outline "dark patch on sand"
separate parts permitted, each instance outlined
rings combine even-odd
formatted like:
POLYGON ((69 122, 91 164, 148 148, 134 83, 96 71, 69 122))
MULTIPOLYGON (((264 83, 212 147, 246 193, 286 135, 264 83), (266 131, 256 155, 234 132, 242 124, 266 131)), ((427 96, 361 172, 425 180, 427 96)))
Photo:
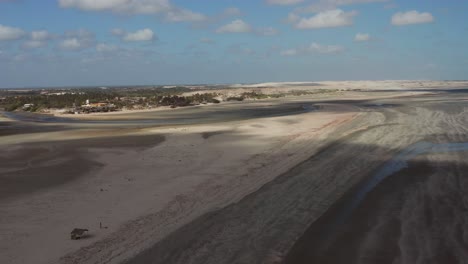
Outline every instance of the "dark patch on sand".
POLYGON ((204 132, 202 133, 202 137, 203 139, 207 139, 213 136, 220 135, 226 132, 222 131, 215 131, 213 132, 204 132))
POLYGON ((161 135, 142 135, 140 136, 133 136, 111 137, 103 137, 83 139, 73 140, 68 141, 64 144, 69 144, 76 147, 83 148, 144 148, 142 149, 153 147, 165 141, 165 137, 161 135))
POLYGON ((58 163, 53 165, 39 164, 33 167, 26 166, 18 170, 14 170, 10 172, 0 173, 0 200, 31 193, 40 190, 64 184, 77 178, 95 169, 99 168, 100 164, 85 157, 77 152, 69 153, 57 152, 52 158, 57 159, 66 156, 66 158, 58 163))
POLYGON ((97 138, 62 141, 24 144, 19 147, 14 149, 0 150, 0 157, 2 161, 0 171, 0 200, 31 193, 42 189, 49 188, 67 183, 87 174, 92 171, 100 168, 102 164, 93 160, 93 156, 89 155, 88 149, 93 148, 122 148, 143 149, 152 147, 157 145, 165 140, 164 136, 158 135, 146 135, 144 136, 135 136, 117 137, 97 138))
POLYGON ((66 127, 62 126, 43 126, 31 125, 23 124, 15 122, 0 122, 0 137, 3 136, 22 134, 34 133, 47 132, 62 131, 67 129, 66 127))
MULTIPOLYGON (((347 206, 348 201, 352 200, 356 188, 354 188, 343 197, 322 216, 312 224, 291 250, 287 256, 285 263, 292 263, 296 264, 307 263, 334 264, 361 264, 380 263, 384 264, 403 263, 401 250, 409 250, 413 247, 418 248, 416 240, 409 244, 401 244, 402 221, 406 221, 411 219, 401 219, 404 210, 408 210, 406 202, 411 195, 415 193, 428 178, 432 174, 437 170, 454 172, 454 164, 449 163, 439 164, 437 169, 427 162, 410 162, 409 167, 385 179, 369 193, 359 207, 355 209, 351 216, 347 219, 338 219, 344 222, 338 226, 333 225, 343 209, 347 206)), ((442 248, 434 251, 434 255, 429 257, 425 263, 460 263, 453 257, 455 253, 449 248, 442 248)), ((430 222, 433 217, 430 209, 421 209, 426 211, 425 220, 430 222)), ((442 239, 443 234, 437 234, 436 240, 442 239)), ((424 207, 428 205, 417 205, 413 210, 419 210, 419 206, 424 207)), ((424 234, 414 234, 423 238, 424 234)), ((427 229, 433 233, 432 227, 427 229)))
POLYGON ((279 120, 280 123, 287 125, 292 125, 300 123, 301 122, 297 120, 287 119, 285 120, 279 120))

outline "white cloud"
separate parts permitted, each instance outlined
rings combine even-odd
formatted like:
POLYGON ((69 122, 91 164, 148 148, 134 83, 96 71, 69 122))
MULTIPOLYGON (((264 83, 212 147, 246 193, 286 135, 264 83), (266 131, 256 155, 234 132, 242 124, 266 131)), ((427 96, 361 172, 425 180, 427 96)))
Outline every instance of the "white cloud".
POLYGON ((295 25, 296 28, 301 29, 313 29, 324 28, 337 27, 348 26, 353 24, 353 19, 358 13, 355 11, 346 12, 340 9, 336 9, 332 10, 321 12, 309 18, 301 18, 295 25))
POLYGON ((322 45, 315 42, 314 42, 307 46, 292 49, 288 49, 280 52, 281 56, 292 56, 304 54, 335 54, 340 53, 345 51, 344 47, 337 45, 322 45))
POLYGON ((60 47, 63 49, 68 50, 76 50, 84 48, 83 44, 77 39, 79 38, 67 38, 60 43, 60 47))
POLYGON ((154 39, 155 38, 155 34, 154 33, 151 29, 147 28, 139 30, 138 30, 134 32, 127 33, 123 36, 123 40, 126 41, 130 42, 143 41, 150 41, 154 39))
MULTIPOLYGON (((228 7, 213 15, 200 17, 198 19, 194 19, 191 21, 194 28, 198 28, 198 29, 211 27, 213 25, 233 19, 233 17, 239 18, 243 15, 241 10, 239 8, 235 7, 228 7)), ((169 15, 166 15, 166 20, 168 20, 169 15)))
POLYGON ((16 40, 22 38, 25 34, 25 33, 22 29, 18 28, 11 27, 0 24, 0 41, 12 40, 16 40))
POLYGON ((147 28, 138 30, 134 32, 127 32, 124 30, 119 28, 115 28, 111 30, 111 34, 115 36, 119 37, 124 41, 130 42, 143 41, 151 41, 157 39, 157 37, 151 29, 147 28))
POLYGON ((25 41, 22 45, 22 48, 31 49, 38 48, 46 46, 48 41, 53 38, 52 34, 45 30, 42 30, 38 31, 32 31, 29 35, 29 40, 25 41))
POLYGON ((305 8, 300 8, 299 12, 310 12, 314 13, 329 10, 336 9, 341 6, 351 5, 356 4, 364 4, 378 2, 386 2, 389 0, 320 0, 318 1, 314 1, 314 3, 305 8))
POLYGON ((300 3, 304 1, 305 0, 267 0, 265 1, 269 4, 278 5, 292 5, 300 3))
POLYGON ((136 14, 154 15, 152 14, 162 15, 167 21, 174 22, 197 22, 207 19, 203 14, 196 13, 190 10, 179 8, 171 4, 169 0, 94 0, 59 0, 60 7, 65 8, 75 8, 87 11, 108 11, 116 13, 137 15, 136 14))
POLYGON ((422 13, 414 10, 413 11, 403 12, 399 12, 393 15, 391 20, 391 24, 394 25, 399 26, 413 24, 429 23, 434 21, 432 14, 426 12, 422 13))
POLYGON ((39 30, 41 31, 35 31, 31 32, 31 40, 38 41, 43 41, 48 40, 53 37, 52 36, 48 31, 44 30, 39 30))
POLYGON ((94 42, 95 42, 95 38, 94 34, 88 31, 83 29, 78 29, 80 30, 73 31, 69 31, 65 33, 64 38, 59 44, 59 47, 64 50, 75 51, 82 50, 90 47, 93 46, 94 42))
POLYGON ((75 8, 87 11, 110 11, 122 13, 141 14, 159 13, 165 11, 171 10, 171 5, 168 0, 98 0, 100 1, 92 0, 59 0, 60 7, 67 8, 75 8))
POLYGON ((354 41, 361 42, 369 41, 370 39, 370 35, 366 33, 357 33, 355 36, 354 41))
POLYGON ((222 26, 216 30, 216 33, 245 33, 252 32, 252 27, 248 24, 242 20, 238 19, 237 19, 223 26, 222 26))
POLYGON ((165 20, 171 22, 199 22, 204 21, 208 18, 207 17, 201 14, 193 12, 189 10, 183 9, 173 9, 175 10, 168 11, 165 16, 165 20))
POLYGON ((250 25, 242 20, 238 19, 220 27, 216 30, 216 33, 252 33, 261 36, 270 36, 277 35, 279 31, 272 27, 259 28, 255 28, 250 25))

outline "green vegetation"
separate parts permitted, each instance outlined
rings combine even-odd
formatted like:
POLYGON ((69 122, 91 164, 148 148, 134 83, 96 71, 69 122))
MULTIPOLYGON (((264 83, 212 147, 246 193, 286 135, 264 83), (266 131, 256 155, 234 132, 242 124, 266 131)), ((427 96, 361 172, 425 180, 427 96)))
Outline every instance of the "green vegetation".
MULTIPOLYGON (((184 96, 183 93, 188 92, 192 92, 195 90, 183 86, 179 86, 168 88, 157 86, 150 86, 148 87, 138 87, 128 88, 124 87, 108 88, 88 88, 66 89, 32 90, 0 90, 0 108, 9 111, 21 110, 33 112, 51 109, 69 109, 72 111, 94 112, 92 111, 111 111, 117 109, 143 109, 161 106, 180 107, 211 103, 221 103, 217 98, 222 95, 218 93, 209 93, 203 92, 184 96), (81 107, 86 104, 88 99, 90 104, 99 103, 105 106, 91 107, 81 107)), ((242 101, 246 99, 251 99, 258 100, 270 98, 279 98, 287 96, 296 96, 326 93, 333 91, 324 89, 303 91, 301 90, 272 94, 265 94, 259 89, 251 92, 245 92, 237 96, 232 96, 225 99, 227 101, 242 101)))
POLYGON ((118 109, 126 108, 131 109, 139 109, 151 107, 165 106, 178 107, 201 104, 212 103, 220 103, 220 101, 214 98, 219 95, 215 93, 204 93, 187 96, 182 96, 182 93, 193 90, 179 86, 171 88, 154 87, 148 88, 123 88, 101 89, 99 88, 89 89, 51 90, 7 91, 0 91, 0 107, 7 111, 11 111, 20 110, 34 112, 47 109, 79 109, 88 99, 90 104, 97 103, 105 103, 114 105, 118 109))
POLYGON ((269 96, 260 92, 245 92, 241 94, 242 99, 243 98, 256 99, 264 99, 269 98, 269 96))

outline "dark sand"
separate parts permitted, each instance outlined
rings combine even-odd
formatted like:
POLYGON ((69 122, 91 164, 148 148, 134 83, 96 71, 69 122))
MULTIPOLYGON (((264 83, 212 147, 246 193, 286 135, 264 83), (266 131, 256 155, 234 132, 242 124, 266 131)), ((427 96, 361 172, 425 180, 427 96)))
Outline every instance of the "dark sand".
POLYGON ((74 180, 100 167, 99 163, 94 161, 92 156, 87 155, 87 149, 92 148, 139 148, 143 149, 155 146, 164 141, 164 137, 159 135, 152 135, 150 136, 138 136, 94 138, 64 141, 60 141, 25 144, 14 148, 8 147, 0 150, 1 163, 0 178, 0 200, 28 194, 42 189, 54 187, 74 180))
POLYGON ((41 126, 28 124, 22 123, 24 124, 20 124, 13 122, 0 122, 0 137, 3 136, 14 135, 32 133, 53 132, 54 131, 62 131, 67 129, 66 127, 57 125, 45 126, 41 126))
POLYGON ((284 263, 320 263, 324 264, 339 263, 347 264, 364 263, 358 253, 363 242, 364 237, 378 222, 380 218, 385 218, 385 222, 381 227, 381 235, 386 239, 381 239, 379 247, 373 256, 367 256, 365 263, 392 263, 399 254, 398 239, 400 232, 400 220, 396 213, 400 210, 405 198, 405 193, 419 183, 427 178, 427 174, 433 170, 428 164, 419 162, 420 163, 410 163, 410 167, 388 177, 369 193, 359 207, 352 211, 351 215, 342 215, 349 205, 359 187, 353 188, 330 208, 327 212, 314 222, 289 252, 284 263))

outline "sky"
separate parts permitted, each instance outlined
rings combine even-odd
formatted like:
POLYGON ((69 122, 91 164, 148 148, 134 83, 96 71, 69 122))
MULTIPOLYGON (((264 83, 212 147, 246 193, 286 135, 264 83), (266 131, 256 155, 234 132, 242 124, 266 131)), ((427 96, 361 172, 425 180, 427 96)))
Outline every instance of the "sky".
POLYGON ((468 80, 468 1, 462 0, 40 0, 0 0, 0 88, 66 86, 136 85, 246 83, 292 81, 422 79, 447 80, 468 80))

